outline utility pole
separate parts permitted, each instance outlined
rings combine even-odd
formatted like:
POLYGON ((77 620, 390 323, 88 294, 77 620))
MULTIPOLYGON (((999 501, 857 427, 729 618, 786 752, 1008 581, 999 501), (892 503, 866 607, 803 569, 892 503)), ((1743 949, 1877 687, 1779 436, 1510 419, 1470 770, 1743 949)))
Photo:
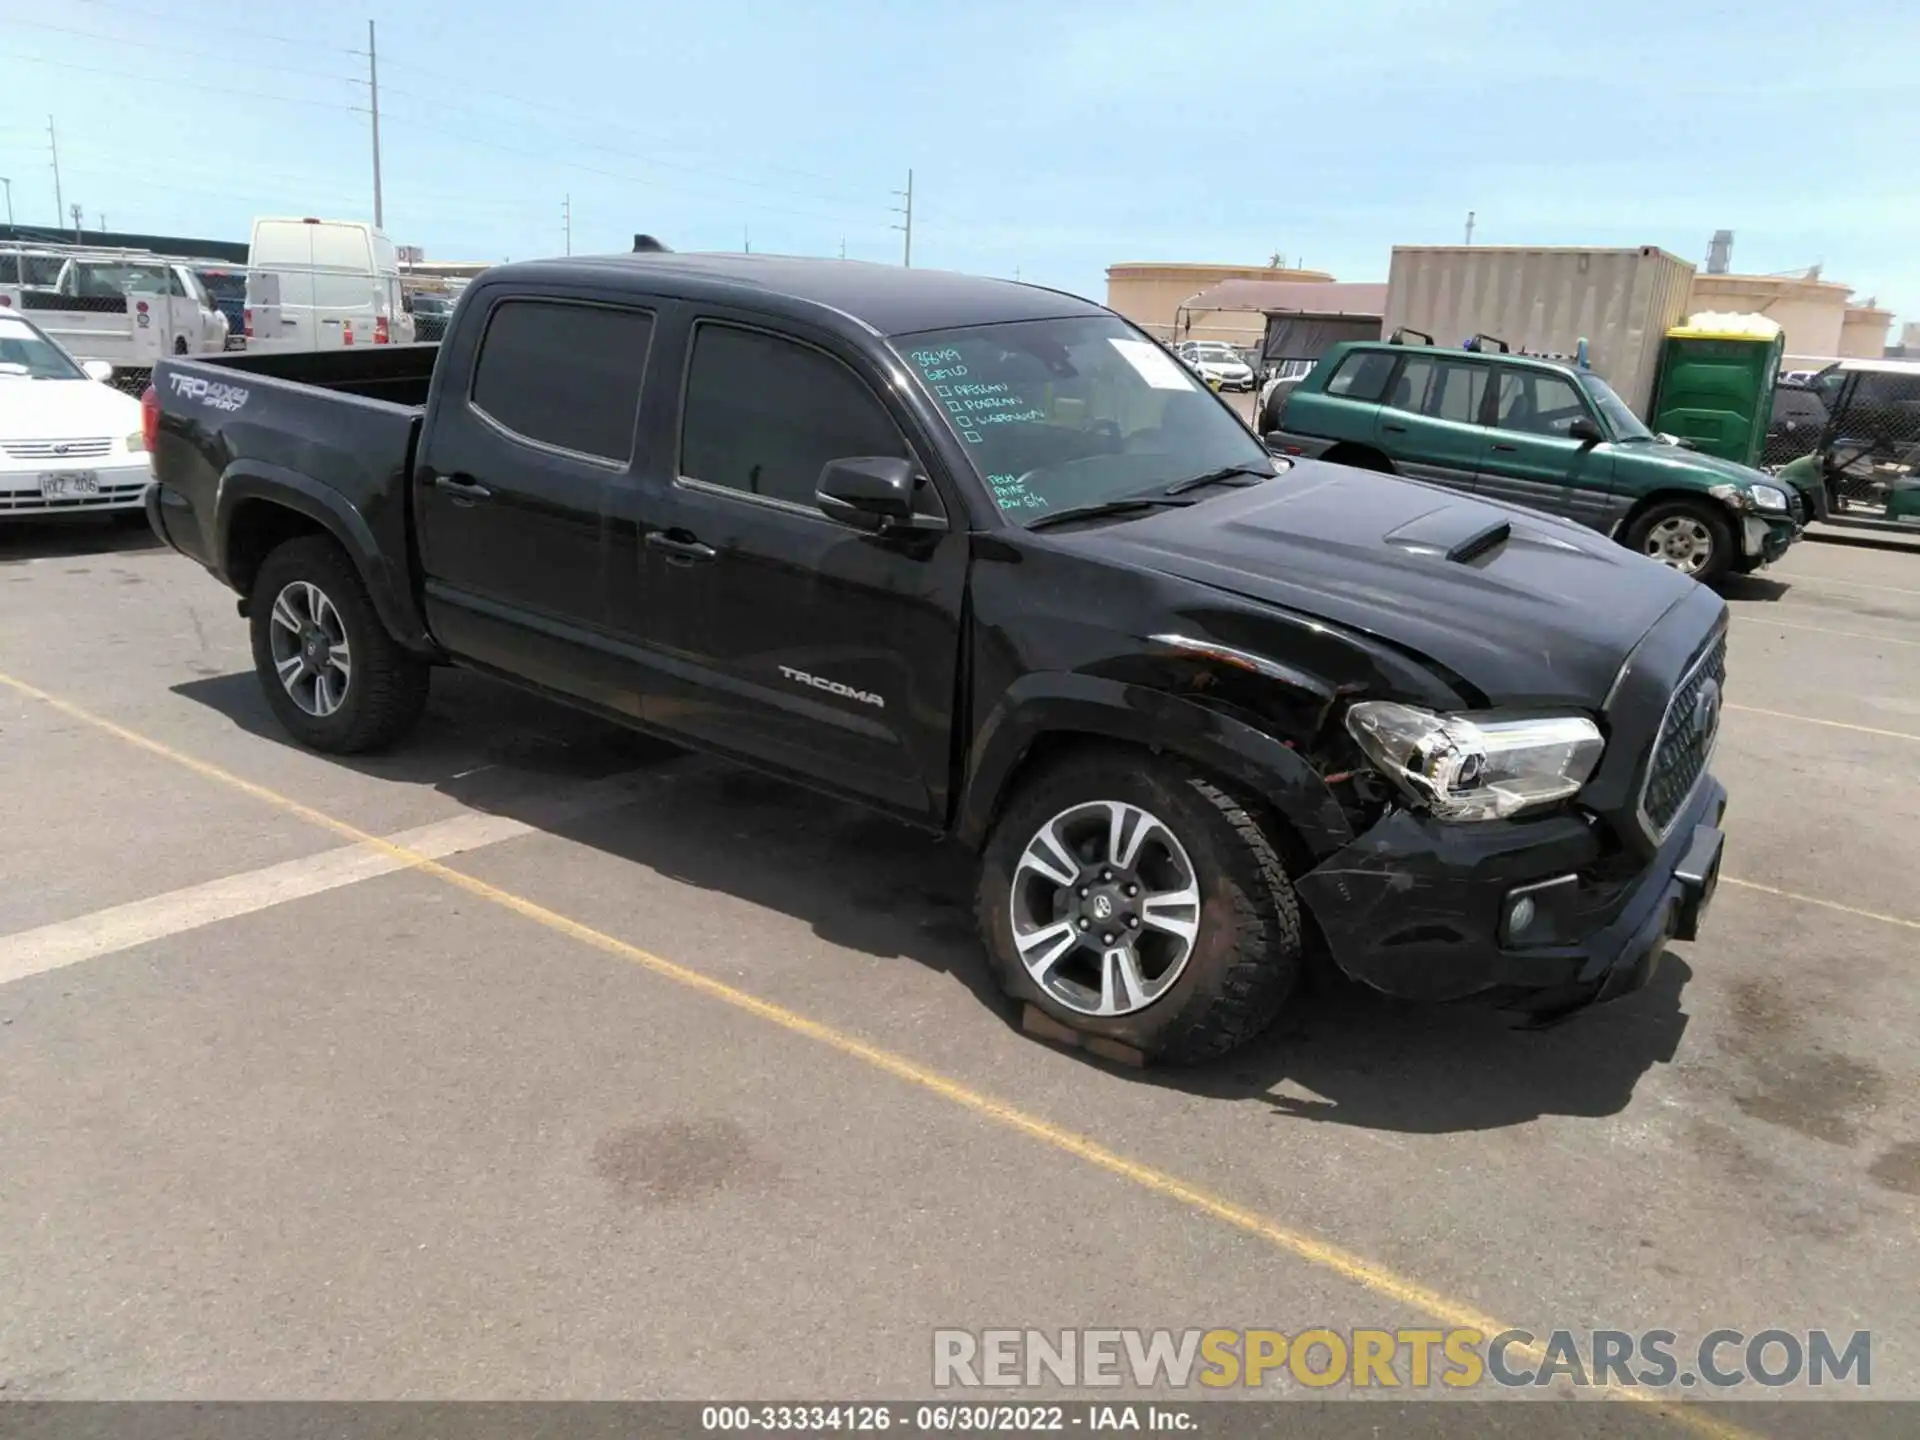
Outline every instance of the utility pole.
POLYGON ((839 257, 842 261, 846 259, 846 242, 844 236, 840 242, 839 253, 839 257))
POLYGON ((565 238, 565 254, 571 256, 571 231, 570 194, 563 197, 563 227, 565 238))
POLYGON ((371 116, 373 175, 374 223, 377 228, 384 228, 383 213, 376 44, 375 39, 375 21, 368 19, 369 45, 368 51, 371 116))
POLYGON ((81 243, 83 227, 83 209, 80 202, 74 202, 70 208, 71 217, 73 222, 75 243, 81 243))
POLYGON ((1473 243, 1473 235, 1475 227, 1475 212, 1469 211, 1465 227, 1465 244, 1469 246, 1473 243))
POLYGON ((15 224, 11 196, 11 179, 7 177, 0 177, 0 187, 4 187, 7 216, 7 222, 10 228, 15 224))
POLYGON ((913 221, 913 172, 911 168, 907 171, 907 185, 905 190, 891 192, 897 196, 903 197, 905 202, 904 207, 891 207, 893 213, 903 214, 904 223, 890 227, 904 232, 904 254, 903 263, 906 268, 911 268, 912 235, 913 221))
POLYGON ((56 191, 56 217, 65 212, 65 207, 62 194, 57 152, 57 141, 53 116, 49 115, 48 127, 54 179, 56 191))
POLYGON ((106 227, 104 212, 99 212, 96 217, 97 229, 104 235, 106 227))
POLYGON ((743 253, 750 254, 751 252, 749 228, 743 224, 743 253))

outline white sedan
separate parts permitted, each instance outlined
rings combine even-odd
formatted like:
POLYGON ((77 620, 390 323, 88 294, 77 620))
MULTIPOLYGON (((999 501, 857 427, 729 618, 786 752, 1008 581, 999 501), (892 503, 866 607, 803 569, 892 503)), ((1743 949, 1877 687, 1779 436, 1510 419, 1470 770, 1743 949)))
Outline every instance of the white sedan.
POLYGON ((104 361, 77 362, 23 315, 0 311, 0 517, 139 509, 151 473, 139 402, 103 383, 113 372, 104 361))
POLYGON ((1181 347, 1181 357, 1206 382, 1217 383, 1223 391, 1252 391, 1255 386, 1254 372, 1229 345, 1188 342, 1181 347))

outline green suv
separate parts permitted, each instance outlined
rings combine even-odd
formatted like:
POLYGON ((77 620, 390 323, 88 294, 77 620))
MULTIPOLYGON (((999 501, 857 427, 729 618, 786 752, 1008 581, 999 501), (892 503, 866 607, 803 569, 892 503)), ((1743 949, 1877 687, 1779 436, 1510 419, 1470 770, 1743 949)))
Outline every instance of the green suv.
POLYGON ((1801 497, 1758 471, 1658 440, 1601 378, 1580 366, 1541 358, 1386 341, 1337 344, 1290 390, 1280 390, 1260 419, 1274 451, 1393 473, 1577 520, 1707 584, 1730 572, 1747 573, 1780 557, 1798 536, 1806 512, 1801 497))

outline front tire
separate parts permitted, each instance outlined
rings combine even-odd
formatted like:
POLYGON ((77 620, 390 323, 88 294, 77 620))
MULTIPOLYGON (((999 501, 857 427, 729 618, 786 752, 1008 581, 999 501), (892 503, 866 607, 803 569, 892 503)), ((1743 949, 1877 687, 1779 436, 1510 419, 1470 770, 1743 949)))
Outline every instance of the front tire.
POLYGON ((1674 500, 1655 504, 1642 514, 1629 529, 1624 542, 1629 548, 1691 576, 1702 584, 1714 584, 1728 572, 1736 560, 1734 536, 1725 514, 1706 501, 1674 500))
POLYGON ((1279 1013, 1299 977, 1303 951, 1300 913, 1285 867, 1250 810, 1209 780, 1177 762, 1117 748, 1086 752, 1054 766, 1021 788, 1000 817, 983 856, 975 915, 996 978, 1004 991, 1072 1029, 1129 1045, 1149 1058, 1185 1065, 1218 1057, 1259 1035, 1279 1013))
POLYGON ((398 645, 380 620, 360 575, 344 552, 327 536, 308 536, 286 542, 268 554, 255 579, 249 611, 254 662, 269 704, 285 728, 304 745, 327 753, 352 754, 385 748, 416 725, 428 697, 430 667, 398 645))

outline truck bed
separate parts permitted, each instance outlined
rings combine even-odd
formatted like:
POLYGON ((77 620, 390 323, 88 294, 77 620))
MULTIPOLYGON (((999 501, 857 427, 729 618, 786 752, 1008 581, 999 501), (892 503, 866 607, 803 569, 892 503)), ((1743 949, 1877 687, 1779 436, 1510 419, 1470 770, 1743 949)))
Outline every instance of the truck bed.
POLYGON ((245 533, 250 495, 260 491, 332 523, 378 587, 384 581, 405 587, 404 577, 387 575, 393 558, 407 556, 408 483, 438 345, 164 358, 154 370, 153 383, 162 418, 153 461, 165 491, 158 518, 166 539, 245 593, 248 578, 227 569, 236 533, 245 533))
POLYGON ((225 355, 196 357, 201 362, 296 385, 322 389, 408 407, 424 407, 439 347, 436 343, 398 346, 360 346, 309 352, 264 350, 233 352, 225 355))

